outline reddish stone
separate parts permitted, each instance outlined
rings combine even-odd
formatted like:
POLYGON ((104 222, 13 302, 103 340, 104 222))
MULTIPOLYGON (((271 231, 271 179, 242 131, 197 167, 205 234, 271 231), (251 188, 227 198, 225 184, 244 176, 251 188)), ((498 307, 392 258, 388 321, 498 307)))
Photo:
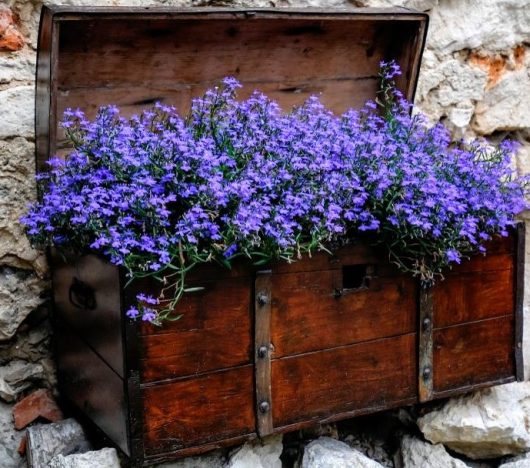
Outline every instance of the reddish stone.
POLYGON ((16 51, 21 49, 25 44, 24 38, 17 28, 12 11, 7 6, 0 6, 0 51, 16 51))
POLYGON ((27 437, 28 436, 24 435, 21 440, 19 446, 17 450, 20 455, 20 456, 24 456, 26 452, 27 444, 27 437))
POLYGON ((64 418, 61 411, 58 407, 54 399, 49 390, 45 389, 39 389, 23 399, 13 407, 13 415, 16 429, 19 430, 23 428, 40 417, 52 422, 54 422, 64 418))

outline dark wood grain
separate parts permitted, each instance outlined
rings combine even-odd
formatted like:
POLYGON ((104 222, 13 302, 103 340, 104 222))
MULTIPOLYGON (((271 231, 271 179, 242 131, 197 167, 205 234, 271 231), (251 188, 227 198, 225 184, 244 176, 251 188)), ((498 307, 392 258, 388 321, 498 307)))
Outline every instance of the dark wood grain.
POLYGON ((514 376, 515 372, 514 347, 514 319, 513 314, 507 316, 458 325, 434 331, 434 392, 442 392, 446 390, 472 386, 487 382, 493 382, 514 376))
POLYGON ((238 277, 199 282, 206 289, 202 291, 185 295, 177 306, 175 314, 183 314, 180 319, 160 327, 146 324, 142 326, 141 351, 140 367, 143 382, 148 382, 201 373, 213 370, 236 366, 252 362, 253 350, 253 323, 251 319, 253 279, 249 277, 238 277))
POLYGON ((433 288, 434 316, 434 328, 444 327, 460 323, 468 322, 514 313, 514 282, 513 257, 508 257, 504 265, 506 269, 494 271, 479 271, 451 276, 440 282, 433 288))
POLYGON ((517 226, 516 237, 516 265, 514 278, 515 304, 515 348, 516 376, 518 381, 525 381, 523 348, 524 308, 525 282, 525 243, 526 227, 525 222, 519 222, 517 226))
POLYGON ((142 393, 145 404, 144 422, 144 443, 146 456, 185 448, 190 446, 207 444, 221 440, 255 433, 253 390, 253 365, 246 366, 221 371, 194 378, 175 381, 164 384, 144 386, 142 393))
POLYGON ((272 342, 275 348, 274 356, 279 357, 408 333, 415 331, 417 318, 416 295, 416 283, 411 279, 404 276, 373 278, 369 287, 354 291, 345 291, 339 297, 335 296, 335 281, 336 269, 319 271, 272 275, 273 304, 271 332, 272 342))
POLYGON ((417 382, 416 333, 396 337, 273 360, 272 365, 272 377, 273 419, 275 427, 285 426, 301 421, 318 421, 337 413, 383 405, 390 405, 394 401, 409 398, 417 398, 417 382))

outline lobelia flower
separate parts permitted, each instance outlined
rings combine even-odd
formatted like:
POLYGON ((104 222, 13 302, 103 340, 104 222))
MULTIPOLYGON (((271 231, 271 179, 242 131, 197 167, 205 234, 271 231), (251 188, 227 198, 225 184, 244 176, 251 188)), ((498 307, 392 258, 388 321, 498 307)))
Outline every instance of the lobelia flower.
POLYGON ((125 312, 129 318, 159 323, 178 314, 178 300, 186 292, 185 275, 196 264, 213 261, 225 265, 241 255, 260 263, 275 259, 294 261, 305 253, 329 249, 348 242, 353 236, 364 236, 386 247, 391 260, 426 283, 432 283, 450 263, 459 263, 473 252, 484 251, 484 243, 497 234, 506 235, 515 215, 526 207, 527 180, 516 179, 509 165, 516 145, 505 141, 495 148, 485 142, 452 142, 448 131, 441 125, 429 126, 424 116, 410 114, 411 107, 391 82, 401 72, 395 62, 382 63, 380 97, 359 111, 351 110, 337 117, 314 96, 288 113, 282 113, 279 105, 258 91, 242 102, 235 99, 240 82, 230 77, 192 102, 188 116, 180 116, 174 108, 160 104, 129 119, 121 117, 117 106, 102 107, 94 120, 88 120, 80 110, 66 110, 62 126, 74 148, 65 160, 51 158, 48 172, 38 175, 40 198, 22 219, 31 241, 38 246, 72 247, 81 250, 90 248, 106 256, 112 263, 125 267, 131 278, 152 276, 163 280, 163 294, 159 298, 138 294, 138 303, 125 312))

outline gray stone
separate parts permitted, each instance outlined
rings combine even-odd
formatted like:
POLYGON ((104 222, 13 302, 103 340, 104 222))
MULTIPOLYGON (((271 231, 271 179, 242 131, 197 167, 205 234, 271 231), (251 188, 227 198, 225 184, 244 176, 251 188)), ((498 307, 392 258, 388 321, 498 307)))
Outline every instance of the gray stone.
POLYGON ((530 410, 530 382, 523 382, 494 387, 450 400, 440 409, 427 414, 418 420, 418 426, 428 440, 434 443, 442 443, 451 449, 472 459, 491 458, 517 454, 530 450, 530 428, 527 423, 530 410))
POLYGON ((394 468, 394 464, 392 459, 385 449, 385 441, 381 439, 367 436, 363 434, 349 434, 342 440, 352 448, 360 452, 370 459, 376 461, 384 467, 390 468, 394 468))
POLYGON ((490 134, 496 131, 503 130, 514 130, 530 128, 530 113, 528 110, 528 103, 525 97, 530 96, 530 72, 526 67, 522 69, 505 73, 497 84, 488 90, 485 94, 484 99, 479 102, 476 107, 473 128, 477 133, 484 134, 490 134))
POLYGON ((45 283, 34 275, 27 272, 14 270, 10 268, 0 269, 0 341, 8 340, 13 337, 18 328, 25 318, 43 302, 40 295, 44 287, 45 283))
POLYGON ((346 444, 331 438, 323 437, 312 442, 305 447, 302 463, 302 468, 349 468, 353 467, 360 468, 381 468, 382 465, 370 459, 358 451, 353 449, 346 444))
POLYGON ((0 54, 0 85, 14 81, 32 82, 35 78, 35 63, 36 57, 34 52, 26 53, 16 52, 18 53, 0 54))
POLYGON ((46 380, 46 373, 42 365, 37 363, 31 363, 20 360, 13 360, 4 366, 0 367, 0 398, 7 402, 11 402, 15 400, 19 394, 31 387, 36 383, 40 383, 46 380))
POLYGON ((33 136, 34 130, 34 86, 27 86, 25 85, 8 88, 4 90, 0 90, 0 101, 2 104, 2 111, 0 114, 0 139, 17 136, 22 136, 28 138, 33 136))
POLYGON ((530 468, 530 452, 522 455, 509 459, 499 465, 499 468, 530 468))
POLYGON ((191 457, 176 461, 159 465, 156 465, 156 468, 225 468, 225 458, 222 453, 218 452, 214 452, 207 454, 201 456, 191 457))
POLYGON ((21 468, 26 466, 25 459, 20 456, 17 451, 19 445, 24 433, 14 429, 12 415, 12 405, 10 405, 0 402, 0 466, 3 468, 21 468))
POLYGON ((120 462, 116 450, 113 448, 105 448, 97 451, 91 451, 80 454, 74 454, 65 456, 60 454, 54 457, 49 463, 48 468, 120 468, 120 462))
POLYGON ((274 435, 261 440, 246 443, 232 453, 226 466, 228 468, 281 468, 282 464, 280 458, 283 448, 281 435, 274 435))
POLYGON ((444 446, 440 444, 433 445, 410 436, 406 436, 402 439, 401 448, 401 452, 403 459, 403 468, 468 468, 468 465, 462 461, 449 455, 444 446))
POLYGON ((429 47, 444 54, 465 49, 475 49, 479 48, 500 51, 510 48, 516 44, 527 42, 530 38, 530 0, 444 0, 438 7, 432 10, 430 20, 429 47))
POLYGON ((34 182, 35 166, 34 144, 23 138, 17 137, 9 141, 0 141, 0 265, 7 265, 19 268, 35 269, 41 277, 45 272, 45 262, 44 255, 32 248, 18 219, 27 212, 27 204, 36 198, 35 180, 34 182))
POLYGON ((51 327, 47 320, 33 327, 18 331, 12 339, 8 341, 0 341, 0 366, 6 364, 14 359, 23 360, 31 362, 39 362, 46 358, 50 358, 50 341, 51 327))
POLYGON ((42 468, 47 467, 51 460, 58 455, 66 456, 77 453, 82 453, 91 450, 91 445, 87 440, 83 430, 79 423, 73 419, 70 418, 56 423, 35 425, 28 428, 27 433, 27 455, 29 468, 42 468))

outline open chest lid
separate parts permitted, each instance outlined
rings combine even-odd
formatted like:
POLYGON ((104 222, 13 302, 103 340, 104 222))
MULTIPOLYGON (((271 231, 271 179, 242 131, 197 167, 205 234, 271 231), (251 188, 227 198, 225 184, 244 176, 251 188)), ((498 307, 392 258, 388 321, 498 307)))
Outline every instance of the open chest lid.
POLYGON ((92 117, 100 105, 117 104, 125 115, 131 115, 158 101, 175 106, 180 112, 186 112, 192 97, 197 96, 226 76, 235 76, 244 86, 240 93, 243 98, 257 88, 277 101, 285 110, 301 103, 311 94, 320 94, 323 102, 336 113, 352 107, 357 108, 377 95, 379 61, 394 59, 403 71, 396 83, 409 100, 413 100, 429 18, 426 14, 398 8, 388 9, 355 8, 336 10, 312 9, 274 9, 85 7, 44 6, 40 25, 37 72, 36 125, 37 166, 39 170, 44 169, 43 163, 65 146, 58 124, 66 107, 79 108, 92 117))

